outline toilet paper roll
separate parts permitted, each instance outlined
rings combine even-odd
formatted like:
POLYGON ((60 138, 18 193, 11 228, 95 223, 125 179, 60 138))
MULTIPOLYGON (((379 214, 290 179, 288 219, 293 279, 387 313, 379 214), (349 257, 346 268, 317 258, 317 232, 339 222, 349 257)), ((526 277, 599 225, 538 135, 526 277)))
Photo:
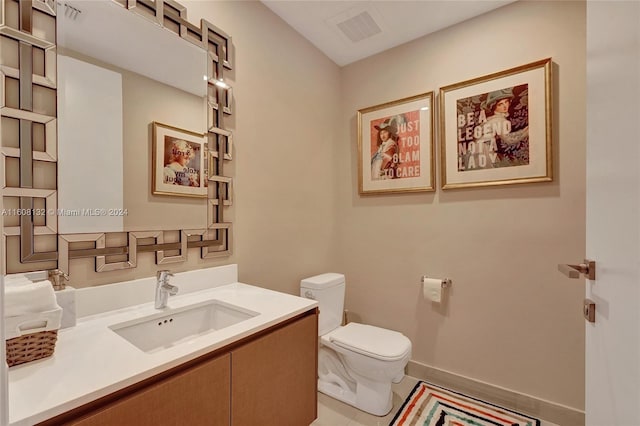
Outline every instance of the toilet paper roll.
POLYGON ((438 279, 431 278, 427 278, 423 280, 423 297, 436 303, 440 303, 442 298, 442 280, 438 279))

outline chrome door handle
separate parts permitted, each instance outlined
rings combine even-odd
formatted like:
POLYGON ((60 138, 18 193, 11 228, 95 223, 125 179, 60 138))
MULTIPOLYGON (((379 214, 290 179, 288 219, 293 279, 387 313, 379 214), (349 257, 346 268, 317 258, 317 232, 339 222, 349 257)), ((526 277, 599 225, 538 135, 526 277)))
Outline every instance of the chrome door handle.
POLYGON ((574 264, 558 264, 558 270, 570 278, 580 278, 580 274, 584 274, 584 276, 590 280, 596 280, 596 261, 586 260, 585 258, 584 262, 576 265, 574 264))

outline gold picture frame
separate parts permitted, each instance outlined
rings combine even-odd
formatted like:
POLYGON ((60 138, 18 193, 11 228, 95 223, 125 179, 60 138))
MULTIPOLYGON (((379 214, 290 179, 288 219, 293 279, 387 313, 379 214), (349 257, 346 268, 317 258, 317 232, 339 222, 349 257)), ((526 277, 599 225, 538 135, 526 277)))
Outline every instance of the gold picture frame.
POLYGON ((453 189, 552 181, 552 59, 548 58, 536 62, 443 87, 439 92, 441 181, 442 189, 453 189))
POLYGON ((357 112, 358 140, 358 178, 359 194, 366 195, 431 191, 435 190, 434 110, 434 91, 362 109, 357 112))
POLYGON ((200 134, 157 122, 153 122, 152 193, 156 195, 166 195, 203 198, 207 198, 207 180, 205 163, 206 149, 206 139, 204 134, 200 134))

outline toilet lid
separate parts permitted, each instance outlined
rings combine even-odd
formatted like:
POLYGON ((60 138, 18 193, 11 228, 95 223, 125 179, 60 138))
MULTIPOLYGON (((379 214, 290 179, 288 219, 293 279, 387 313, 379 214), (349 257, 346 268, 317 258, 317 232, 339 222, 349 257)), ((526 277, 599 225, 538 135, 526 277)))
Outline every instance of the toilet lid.
POLYGON ((332 343, 345 348, 377 359, 390 361, 400 359, 407 355, 411 348, 411 343, 409 339, 401 333, 373 326, 356 323, 350 323, 342 327, 339 327, 324 337, 328 338, 332 343))

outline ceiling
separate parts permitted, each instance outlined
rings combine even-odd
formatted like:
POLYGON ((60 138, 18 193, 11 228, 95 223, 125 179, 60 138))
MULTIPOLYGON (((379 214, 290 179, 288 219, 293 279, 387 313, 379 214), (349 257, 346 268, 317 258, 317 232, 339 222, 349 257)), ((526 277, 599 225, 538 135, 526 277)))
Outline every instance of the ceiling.
POLYGON ((338 65, 343 66, 487 12, 515 1, 511 0, 422 0, 418 1, 400 0, 355 1, 341 0, 261 0, 265 5, 324 53, 338 65))

